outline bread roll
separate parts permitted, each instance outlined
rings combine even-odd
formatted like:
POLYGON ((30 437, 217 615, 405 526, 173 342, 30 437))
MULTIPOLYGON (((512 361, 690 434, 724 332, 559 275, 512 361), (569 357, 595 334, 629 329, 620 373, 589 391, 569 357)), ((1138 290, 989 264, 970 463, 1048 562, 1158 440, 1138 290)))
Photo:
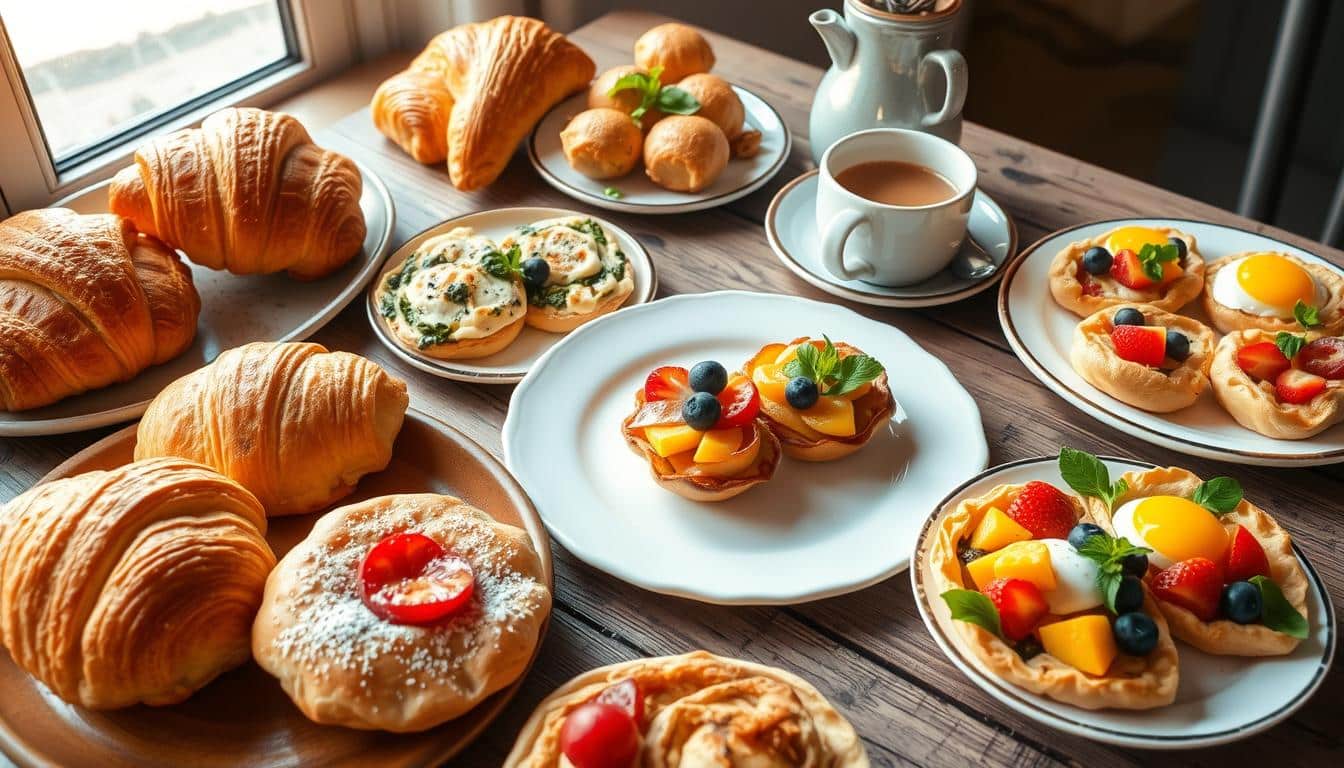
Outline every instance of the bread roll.
POLYGON ((636 64, 646 71, 652 71, 654 67, 662 67, 661 77, 662 83, 676 83, 690 75, 710 71, 715 64, 715 56, 709 44, 700 32, 694 28, 680 23, 666 23, 652 28, 643 34, 635 43, 634 54, 636 64))
POLYGON ((727 165, 730 149, 727 138, 714 122, 703 117, 672 115, 661 121, 650 130, 644 145, 644 162, 648 179, 669 190, 693 193, 701 191, 714 183, 727 165))
POLYGON ((574 117, 560 134, 564 154, 571 167, 580 173, 594 179, 605 179, 623 176, 631 171, 640 160, 643 135, 628 114, 609 108, 588 109, 574 117))

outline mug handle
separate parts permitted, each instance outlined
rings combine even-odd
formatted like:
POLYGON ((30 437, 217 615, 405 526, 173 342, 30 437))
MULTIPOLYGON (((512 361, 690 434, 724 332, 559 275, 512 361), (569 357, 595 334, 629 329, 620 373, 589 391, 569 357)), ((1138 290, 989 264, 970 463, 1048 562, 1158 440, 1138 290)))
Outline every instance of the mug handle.
POLYGON ((865 219, 864 215, 853 209, 845 209, 836 214, 826 226, 821 245, 822 265, 836 277, 847 280, 855 280, 873 275, 875 271, 871 264, 864 262, 856 269, 852 269, 844 263, 844 246, 850 235, 865 219))
POLYGON ((936 112, 925 115, 921 120, 921 126, 928 128, 952 119, 959 115, 963 108, 967 90, 967 65, 964 58, 958 51, 950 49, 929 51, 921 61, 921 82, 927 84, 924 74, 924 66, 934 64, 943 70, 946 82, 946 90, 942 107, 936 112))

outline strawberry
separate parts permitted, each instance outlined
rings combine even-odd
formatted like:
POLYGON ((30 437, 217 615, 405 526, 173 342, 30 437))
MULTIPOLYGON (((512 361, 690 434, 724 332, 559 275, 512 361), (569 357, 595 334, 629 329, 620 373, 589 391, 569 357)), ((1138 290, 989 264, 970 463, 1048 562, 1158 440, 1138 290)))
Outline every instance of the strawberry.
POLYGON ((1226 577, 1227 581, 1244 581, 1258 575, 1269 577, 1270 573, 1266 555, 1258 540, 1243 526, 1239 525, 1232 539, 1227 558, 1226 577))
POLYGON ((1203 557, 1196 557, 1178 562, 1156 574, 1150 584, 1152 591, 1158 598, 1188 610, 1203 622, 1211 621, 1216 617, 1223 584, 1223 576, 1217 564, 1203 557))
POLYGON ((1103 290, 1101 285, 1092 279, 1091 274, 1087 272, 1080 261, 1077 266, 1075 276, 1081 287, 1081 291, 1083 295, 1088 296, 1099 297, 1103 295, 1103 290))
POLYGON ((1076 522, 1076 512, 1068 497, 1054 486, 1041 481, 1029 481, 1008 506, 1006 514, 1038 539, 1055 538, 1066 539, 1076 522))
POLYGON ((1120 325, 1113 328, 1110 335, 1116 354, 1122 359, 1152 367, 1160 367, 1166 357, 1166 329, 1159 326, 1120 325))
POLYGON ((1144 272, 1142 264, 1137 254, 1133 250, 1123 249, 1114 254, 1110 274, 1118 282, 1127 287, 1137 290, 1147 289, 1156 283, 1144 272))
POLYGON ((1344 380, 1344 338, 1330 336, 1316 339, 1303 346, 1298 356, 1299 364, 1304 371, 1332 380, 1344 380))
POLYGON ((1308 403, 1318 395, 1325 391, 1327 383, 1325 378, 1296 369, 1289 368, 1280 373, 1274 381, 1275 392, 1279 400, 1286 403, 1297 405, 1308 403))
POLYGON ((1259 380, 1272 381, 1291 366, 1291 363, 1275 343, 1266 341, 1243 346, 1237 352, 1236 360, 1239 367, 1249 375, 1259 380))
POLYGON ((684 399, 689 396, 691 392, 688 381, 690 373, 684 368, 676 366, 663 366, 653 370, 646 378, 644 392, 646 401, 671 400, 675 401, 684 399))
POLYGON ((1024 638, 1034 630, 1038 622, 1048 614, 1049 606, 1037 586, 1028 580, 1016 578, 1003 578, 990 581, 984 589, 984 593, 995 606, 999 614, 1001 628, 1005 638, 1012 642, 1016 642, 1024 638))

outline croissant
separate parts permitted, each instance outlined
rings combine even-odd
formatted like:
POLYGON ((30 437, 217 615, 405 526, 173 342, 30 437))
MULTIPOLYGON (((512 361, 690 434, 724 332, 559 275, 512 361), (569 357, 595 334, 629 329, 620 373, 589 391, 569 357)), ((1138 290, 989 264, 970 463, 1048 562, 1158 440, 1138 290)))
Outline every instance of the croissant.
POLYGON ((16 663, 65 701, 99 710, 139 704, 164 705, 180 702, 221 673, 249 659, 251 623, 261 604, 266 578, 277 561, 265 539, 266 519, 259 501, 238 484, 198 464, 176 459, 153 459, 106 471, 94 471, 36 486, 0 509, 0 638, 16 663))
POLYGON ((131 223, 115 215, 79 215, 68 209, 41 209, 20 213, 0 223, 0 411, 16 411, 40 407, 80 393, 130 379, 149 366, 164 362, 183 352, 193 341, 201 303, 187 268, 173 251, 152 238, 138 235, 131 223))
POLYGON ((595 64, 582 50, 535 18, 502 16, 486 22, 461 25, 436 36, 407 69, 382 83, 372 99, 371 110, 376 127, 422 164, 447 162, 451 181, 458 189, 472 190, 492 184, 505 167, 518 144, 556 103, 587 86, 595 72, 595 64))
POLYGON ((346 352, 329 352, 319 344, 257 342, 226 351, 211 364, 171 383, 151 402, 138 427, 135 459, 159 456, 176 456, 200 462, 230 477, 255 494, 271 517, 318 511, 351 492, 361 476, 387 467, 408 403, 405 383, 391 376, 370 360, 346 352))
POLYGON ((188 129, 151 140, 135 152, 135 164, 118 172, 110 185, 109 204, 112 212, 131 218, 139 230, 156 236, 198 264, 239 274, 266 274, 283 271, 298 279, 316 279, 339 269, 360 250, 367 230, 360 205, 362 182, 358 167, 347 157, 314 145, 303 125, 290 115, 249 108, 227 109, 208 116, 199 129, 188 129))

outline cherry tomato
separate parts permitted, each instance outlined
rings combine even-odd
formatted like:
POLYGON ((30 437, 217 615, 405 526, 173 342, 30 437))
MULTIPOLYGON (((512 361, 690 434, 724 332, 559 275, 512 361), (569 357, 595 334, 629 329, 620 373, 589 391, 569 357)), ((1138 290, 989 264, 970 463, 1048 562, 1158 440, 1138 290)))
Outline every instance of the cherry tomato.
POLYGON ((449 552, 431 538, 417 533, 398 533, 384 538, 368 551, 360 566, 362 598, 367 607, 377 616, 392 623, 421 625, 433 623, 455 614, 467 605, 474 591, 474 572, 469 563, 458 555, 449 552))
POLYGON ((628 678, 609 686, 600 693, 596 699, 597 702, 615 705, 623 709, 636 724, 642 723, 644 716, 644 698, 642 692, 634 680, 628 678))
POLYGON ((750 423, 760 411, 760 398, 756 387, 750 378, 740 375, 732 377, 722 392, 717 395, 721 408, 721 414, 713 429, 724 429, 744 426, 750 423))
POLYGON ((1302 369, 1315 375, 1334 380, 1344 379, 1344 338, 1334 337, 1322 337, 1303 346, 1297 358, 1302 369))
POLYGON ((646 401, 669 400, 681 400, 692 394, 689 385, 689 374, 686 368, 675 366, 662 366, 652 371, 648 376, 645 383, 644 394, 646 401))
POLYGON ((567 715, 560 732, 560 750, 576 768, 629 768, 634 764, 639 748, 639 732, 634 720, 620 706, 593 700, 576 708, 567 715))

